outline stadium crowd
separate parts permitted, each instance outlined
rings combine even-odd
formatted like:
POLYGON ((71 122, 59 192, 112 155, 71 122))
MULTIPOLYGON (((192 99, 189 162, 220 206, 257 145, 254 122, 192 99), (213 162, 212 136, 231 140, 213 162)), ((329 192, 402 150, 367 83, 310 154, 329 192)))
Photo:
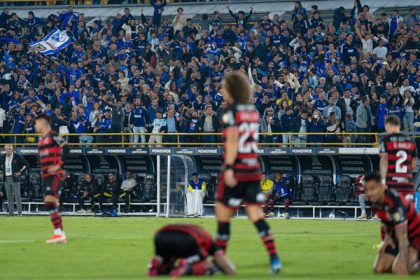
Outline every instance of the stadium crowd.
MULTIPOLYGON (((260 131, 265 133, 260 141, 271 143, 368 142, 374 140, 367 136, 342 136, 336 132, 383 132, 385 115, 396 115, 400 117, 405 131, 420 131, 420 76, 419 43, 420 25, 414 6, 407 15, 399 15, 398 10, 376 17, 358 1, 354 1, 354 9, 347 11, 342 7, 335 9, 332 22, 324 23, 316 5, 305 8, 296 0, 291 21, 284 20, 279 15, 254 17, 252 6, 248 12, 216 11, 211 15, 203 15, 201 20, 196 22, 185 16, 183 7, 171 21, 165 15, 166 1, 155 0, 151 4, 155 10, 152 17, 131 14, 129 8, 111 18, 89 21, 71 7, 59 14, 51 14, 46 20, 29 11, 27 18, 20 18, 12 11, 4 9, 0 16, 0 107, 0 126, 3 133, 23 134, 16 142, 35 142, 36 138, 23 136, 34 131, 34 117, 42 112, 51 116, 53 128, 58 131, 83 134, 87 133, 128 132, 175 133, 219 132, 220 112, 226 105, 220 92, 220 83, 227 72, 237 70, 247 73, 254 89, 254 102, 261 115, 260 131), (40 40, 56 27, 65 30, 74 42, 57 55, 43 56, 28 47, 28 43, 40 40), (221 14, 229 12, 235 24, 222 24, 221 14), (288 133, 279 137, 272 132, 297 133, 290 140, 288 133), (306 131, 320 134, 307 136, 306 131)), ((151 135, 135 135, 128 140, 135 143, 177 142, 176 136, 151 135)), ((111 142, 120 141, 119 137, 83 135, 69 138, 71 142, 111 142)), ((215 142, 215 136, 182 136, 181 142, 215 142)), ((5 137, 4 142, 13 142, 15 137, 5 137)))

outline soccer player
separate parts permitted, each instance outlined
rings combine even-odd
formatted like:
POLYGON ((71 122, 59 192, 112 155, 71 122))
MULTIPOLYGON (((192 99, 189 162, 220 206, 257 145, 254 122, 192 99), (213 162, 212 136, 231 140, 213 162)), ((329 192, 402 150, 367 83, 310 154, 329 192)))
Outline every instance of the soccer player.
POLYGON ((215 211, 218 224, 216 244, 225 251, 230 237, 230 220, 235 211, 243 202, 246 206, 246 211, 249 219, 255 226, 270 256, 271 264, 270 268, 272 273, 278 273, 282 265, 277 253, 271 230, 265 219, 262 207, 265 197, 261 190, 260 183, 262 176, 261 168, 258 159, 258 131, 260 118, 255 106, 251 104, 251 88, 246 76, 238 72, 232 72, 225 76, 221 90, 229 106, 223 113, 222 117, 224 145, 224 160, 217 190, 215 211))
POLYGON ((374 271, 377 273, 385 273, 390 272, 401 275, 412 274, 418 271, 418 262, 420 255, 420 216, 416 211, 413 204, 409 201, 405 199, 405 197, 394 190, 389 190, 381 181, 381 175, 374 173, 365 176, 365 194, 368 201, 372 202, 372 209, 381 221, 385 234, 384 242, 374 264, 374 271))
POLYGON ((414 185, 412 171, 416 164, 416 147, 415 143, 410 136, 405 135, 400 132, 400 120, 397 116, 391 115, 385 119, 385 129, 387 134, 382 140, 380 148, 380 170, 383 182, 382 183, 404 195, 407 199, 412 200, 414 199, 414 185))
POLYGON ((168 275, 175 277, 185 275, 193 275, 197 276, 212 275, 219 269, 226 274, 230 275, 235 274, 235 268, 225 255, 221 249, 217 247, 210 234, 199 226, 187 224, 173 224, 162 227, 156 234, 154 239, 155 247, 155 255, 149 265, 148 276, 168 275), (209 257, 213 255, 213 260, 209 257))
POLYGON ((59 198, 58 189, 60 181, 63 179, 63 162, 62 158, 63 148, 66 143, 63 138, 57 135, 57 133, 51 129, 49 116, 45 115, 39 115, 35 121, 35 130, 42 135, 39 140, 39 152, 41 171, 41 175, 44 194, 44 202, 46 210, 50 212, 50 216, 54 229, 54 234, 49 240, 45 241, 50 244, 63 243, 67 243, 67 239, 63 230, 62 219, 58 210, 59 198))

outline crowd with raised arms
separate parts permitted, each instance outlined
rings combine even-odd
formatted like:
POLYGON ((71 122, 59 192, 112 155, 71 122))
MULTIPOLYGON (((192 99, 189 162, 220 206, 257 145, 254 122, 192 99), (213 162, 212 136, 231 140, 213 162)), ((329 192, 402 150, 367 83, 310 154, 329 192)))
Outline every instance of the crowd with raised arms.
MULTIPOLYGON (((53 129, 72 133, 143 132, 160 133, 205 133, 220 132, 220 111, 227 106, 220 91, 222 78, 233 69, 247 74, 253 86, 253 99, 261 115, 260 128, 262 142, 291 143, 352 142, 370 143, 374 138, 363 135, 348 137, 337 132, 383 132, 386 115, 396 115, 400 117, 404 131, 420 131, 419 101, 420 79, 419 41, 420 27, 415 7, 411 8, 408 14, 400 15, 398 10, 374 16, 368 7, 355 0, 352 11, 341 7, 331 12, 332 22, 324 22, 316 5, 306 7, 296 0, 290 21, 277 14, 268 13, 261 17, 254 16, 252 7, 244 11, 234 12, 230 8, 197 18, 188 18, 183 11, 189 7, 179 7, 175 16, 165 17, 166 1, 156 0, 151 3, 154 9, 153 16, 131 13, 129 8, 107 19, 97 18, 89 22, 81 11, 69 7, 66 11, 40 19, 32 11, 23 19, 11 10, 5 8, 0 16, 0 125, 3 133, 34 134, 34 118, 42 112, 51 116, 53 129), (28 47, 28 43, 40 40, 56 27, 65 30, 72 39, 72 44, 57 55, 43 56, 28 47), (223 23, 222 14, 232 15, 230 23, 223 23), (274 132, 293 133, 280 136, 274 132), (307 136, 307 132, 320 133, 307 136)), ((179 141, 175 136, 136 135, 128 139, 132 142, 160 144, 179 141)), ((101 135, 83 135, 79 137, 70 137, 69 142, 119 142, 121 137, 101 135)), ((181 142, 215 142, 216 136, 182 136, 181 142)), ((35 137, 3 137, 4 142, 35 142, 35 137)))

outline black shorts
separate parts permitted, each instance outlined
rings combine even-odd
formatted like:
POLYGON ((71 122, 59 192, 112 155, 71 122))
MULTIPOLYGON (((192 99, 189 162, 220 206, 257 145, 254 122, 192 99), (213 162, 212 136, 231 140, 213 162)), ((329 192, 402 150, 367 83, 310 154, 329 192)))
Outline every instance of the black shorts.
POLYGON ((202 255, 196 240, 190 235, 186 233, 178 231, 161 231, 156 234, 154 241, 155 243, 155 254, 163 258, 164 263, 175 261, 177 259, 181 259, 188 258, 191 262, 203 260, 207 257, 202 255))
POLYGON ((264 195, 261 190, 260 181, 253 181, 245 182, 239 181, 236 187, 231 188, 225 185, 223 176, 221 176, 219 182, 216 196, 216 200, 222 203, 226 206, 232 208, 236 208, 240 207, 242 203, 247 204, 256 204, 260 205, 264 204, 266 199, 264 195))
MULTIPOLYGON (((398 254, 399 253, 398 240, 395 236, 394 238, 393 236, 392 241, 394 244, 394 249, 392 245, 387 245, 385 248, 384 253, 389 254, 396 257, 398 254)), ((411 247, 417 250, 418 252, 418 260, 420 260, 420 251, 416 248, 418 243, 418 239, 417 239, 413 242, 412 240, 408 241, 410 242, 409 247, 411 247)))
POLYGON ((389 254, 393 256, 397 256, 399 252, 398 244, 398 240, 395 238, 393 238, 392 241, 394 243, 394 247, 390 245, 387 245, 385 248, 384 253, 389 254))
POLYGON ((59 193, 59 186, 62 180, 61 177, 57 176, 52 176, 42 179, 42 182, 44 195, 52 195, 58 198, 60 196, 59 193))

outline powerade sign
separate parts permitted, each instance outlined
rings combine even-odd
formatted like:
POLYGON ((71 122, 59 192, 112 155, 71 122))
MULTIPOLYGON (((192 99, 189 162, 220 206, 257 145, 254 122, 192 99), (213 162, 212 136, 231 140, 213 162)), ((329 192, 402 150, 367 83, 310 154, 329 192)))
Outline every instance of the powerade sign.
POLYGON ((197 148, 197 155, 221 155, 222 153, 220 148, 216 147, 214 148, 197 148))
POLYGON ((272 175, 277 173, 281 173, 285 174, 289 176, 293 175, 294 176, 298 176, 300 172, 296 157, 284 156, 272 156, 268 157, 264 157, 264 159, 263 172, 268 175, 272 175))
MULTIPOLYGON (((183 155, 206 156, 218 156, 222 155, 223 151, 222 147, 184 147, 180 148, 170 147, 163 147, 159 148, 155 147, 139 148, 129 148, 111 147, 109 148, 69 148, 69 154, 72 155, 148 155, 183 155)), ((295 155, 297 156, 306 155, 310 156, 315 155, 379 155, 379 148, 350 148, 318 147, 314 148, 310 147, 304 148, 295 147, 289 148, 265 147, 258 147, 258 154, 262 156, 271 155, 295 155)), ((38 149, 34 147, 21 148, 19 147, 15 150, 22 155, 38 155, 38 149)))
POLYGON ((328 156, 299 156, 300 175, 324 176, 329 176, 333 179, 335 172, 332 158, 328 156))
POLYGON ((220 169, 222 164, 222 159, 220 156, 212 157, 206 156, 200 157, 196 156, 195 159, 197 171, 201 174, 209 174, 215 176, 216 176, 220 173, 220 169))
POLYGON ((134 173, 143 173, 154 174, 154 166, 151 157, 147 156, 125 156, 127 157, 122 157, 121 160, 124 164, 125 168, 125 171, 130 171, 134 173))
POLYGON ((351 178, 355 178, 366 173, 368 173, 372 171, 372 162, 370 157, 366 156, 360 156, 354 155, 356 156, 341 156, 336 158, 336 162, 338 167, 337 176, 341 176, 345 175, 351 177, 351 178))
POLYGON ((75 175, 82 175, 88 173, 89 173, 90 169, 89 163, 86 156, 72 156, 74 155, 67 157, 66 158, 64 162, 64 169, 75 175))
POLYGON ((89 156, 88 158, 90 165, 92 174, 100 174, 115 173, 122 174, 122 166, 120 161, 121 160, 114 156, 104 156, 99 155, 95 156, 89 156))
MULTIPOLYGON (((266 153, 269 155, 288 155, 288 149, 286 148, 267 148, 266 153)), ((263 152, 262 154, 264 154, 263 152)))

